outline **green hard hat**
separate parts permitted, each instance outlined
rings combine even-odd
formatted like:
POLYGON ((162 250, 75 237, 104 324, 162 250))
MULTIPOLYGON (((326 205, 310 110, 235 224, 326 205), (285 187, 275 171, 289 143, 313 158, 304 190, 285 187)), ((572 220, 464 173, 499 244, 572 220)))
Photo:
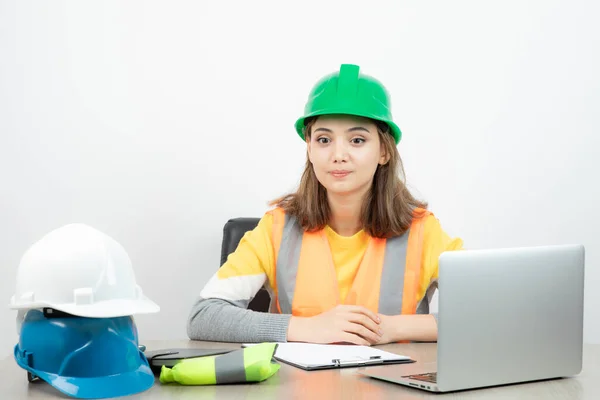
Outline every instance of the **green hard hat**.
POLYGON ((304 115, 296 121, 295 128, 300 137, 305 140, 304 131, 305 119, 319 115, 342 114, 366 117, 387 123, 397 145, 402 135, 399 127, 392 121, 390 96, 383 84, 372 77, 359 73, 359 66, 350 64, 342 64, 339 71, 330 74, 322 78, 313 86, 304 110, 304 115))

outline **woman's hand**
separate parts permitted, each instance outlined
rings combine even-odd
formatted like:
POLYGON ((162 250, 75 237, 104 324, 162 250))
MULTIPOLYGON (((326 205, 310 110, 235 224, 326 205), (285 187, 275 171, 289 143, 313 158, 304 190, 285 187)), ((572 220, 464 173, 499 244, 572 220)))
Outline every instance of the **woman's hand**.
POLYGON ((383 333, 378 344, 384 344, 402 341, 416 341, 433 342, 437 341, 437 322, 433 316, 429 314, 407 315, 388 315, 378 314, 381 321, 379 325, 383 333))
POLYGON ((380 338, 379 342, 376 344, 385 344, 395 342, 397 341, 398 318, 381 314, 378 315, 381 321, 380 324, 380 328, 383 333, 380 338))
POLYGON ((288 329, 287 340, 292 341, 327 344, 344 342, 360 345, 366 345, 377 344, 381 341, 383 333, 380 324, 381 320, 378 315, 365 308, 360 306, 339 305, 334 308, 318 315, 311 317, 300 317, 292 316, 288 329))

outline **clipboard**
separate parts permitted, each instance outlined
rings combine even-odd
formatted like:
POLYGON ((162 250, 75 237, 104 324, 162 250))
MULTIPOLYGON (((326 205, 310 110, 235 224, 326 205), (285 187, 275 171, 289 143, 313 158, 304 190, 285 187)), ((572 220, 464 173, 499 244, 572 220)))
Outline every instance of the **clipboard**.
MULTIPOLYGON (((367 346, 349 345, 327 345, 304 343, 279 343, 274 355, 274 359, 283 363, 308 371, 329 369, 387 365, 396 364, 414 363, 415 361, 409 357, 388 352, 372 347, 367 346)), ((251 344, 243 346, 251 346, 251 344)))
POLYGON ((279 361, 306 371, 311 371, 331 369, 342 368, 353 368, 369 366, 376 366, 398 364, 413 363, 416 361, 411 359, 395 360, 383 360, 376 356, 374 356, 368 359, 359 359, 361 358, 344 360, 336 359, 332 359, 330 364, 316 365, 302 365, 289 360, 282 359, 275 356, 274 358, 279 361))

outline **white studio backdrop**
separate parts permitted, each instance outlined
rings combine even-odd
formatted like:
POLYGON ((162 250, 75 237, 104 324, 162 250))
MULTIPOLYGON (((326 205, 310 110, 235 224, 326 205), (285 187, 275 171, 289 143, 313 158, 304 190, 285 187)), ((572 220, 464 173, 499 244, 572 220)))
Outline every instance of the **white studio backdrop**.
POLYGON ((600 121, 600 25, 596 24, 600 6, 592 1, 421 2, 417 1, 240 2, 152 1, 41 2, 0 0, 0 263, 3 273, 0 285, 0 357, 9 356, 16 341, 15 312, 8 309, 20 257, 30 245, 51 230, 71 222, 84 222, 112 236, 127 249, 144 292, 162 307, 160 314, 136 317, 142 339, 186 339, 185 321, 193 301, 219 264, 222 227, 230 217, 262 216, 269 200, 296 187, 305 159, 305 147, 292 128, 315 81, 345 63, 355 63, 385 83, 392 95, 393 113, 405 136, 399 146, 411 189, 427 201, 449 234, 462 237, 469 248, 581 243, 587 247, 585 341, 600 343, 600 291, 594 290, 600 276, 598 156, 600 121))

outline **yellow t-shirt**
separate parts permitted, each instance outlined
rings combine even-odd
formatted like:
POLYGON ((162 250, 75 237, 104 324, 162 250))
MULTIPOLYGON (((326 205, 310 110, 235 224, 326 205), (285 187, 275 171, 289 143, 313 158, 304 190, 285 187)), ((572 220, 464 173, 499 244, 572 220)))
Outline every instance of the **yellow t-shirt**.
MULTIPOLYGON (((272 289, 275 282, 275 263, 272 239, 273 218, 271 214, 267 213, 261 219, 255 229, 246 233, 241 240, 235 252, 231 253, 226 262, 210 280, 199 295, 204 298, 219 298, 236 302, 250 301, 267 280, 272 289)), ((341 236, 327 225, 325 232, 329 242, 336 271, 341 303, 344 300, 353 282, 368 244, 368 234, 362 230, 350 237, 341 236)), ((463 245, 461 238, 451 238, 447 233, 443 231, 439 222, 435 216, 429 215, 424 225, 422 271, 418 299, 422 298, 431 281, 438 278, 438 258, 442 252, 461 249, 463 245)))

